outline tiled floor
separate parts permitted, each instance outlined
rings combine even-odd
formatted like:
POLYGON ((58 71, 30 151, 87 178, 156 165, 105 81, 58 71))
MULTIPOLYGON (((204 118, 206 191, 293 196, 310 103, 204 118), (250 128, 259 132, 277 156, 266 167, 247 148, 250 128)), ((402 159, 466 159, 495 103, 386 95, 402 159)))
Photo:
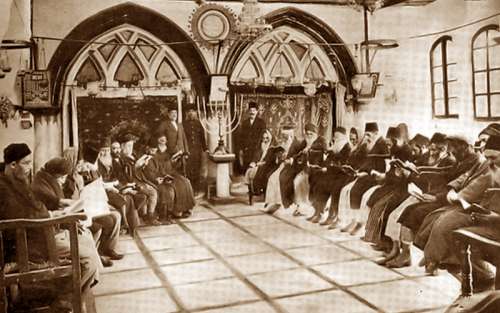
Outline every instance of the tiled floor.
POLYGON ((263 205, 258 203, 252 207, 242 204, 212 206, 207 204, 197 206, 192 217, 169 226, 139 228, 136 239, 124 238, 120 240, 120 248, 127 256, 102 274, 100 284, 94 288, 97 313, 182 312, 258 313, 277 312, 303 313, 326 312, 363 313, 368 312, 442 312, 457 296, 460 290, 458 281, 445 273, 437 277, 426 277, 422 268, 416 266, 398 270, 390 270, 378 265, 373 261, 381 256, 357 237, 348 236, 307 222, 304 217, 291 217, 291 212, 279 212, 274 216, 263 214, 259 209, 263 205))

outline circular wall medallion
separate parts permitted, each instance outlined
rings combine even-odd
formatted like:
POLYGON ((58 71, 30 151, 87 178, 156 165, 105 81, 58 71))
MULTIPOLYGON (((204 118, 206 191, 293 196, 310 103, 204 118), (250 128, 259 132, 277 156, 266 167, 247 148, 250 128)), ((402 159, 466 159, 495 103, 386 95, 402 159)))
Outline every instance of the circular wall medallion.
POLYGON ((234 13, 229 9, 223 6, 215 4, 204 4, 197 8, 197 9, 192 15, 190 19, 190 26, 193 37, 200 45, 208 47, 224 41, 234 35, 236 20, 234 13))

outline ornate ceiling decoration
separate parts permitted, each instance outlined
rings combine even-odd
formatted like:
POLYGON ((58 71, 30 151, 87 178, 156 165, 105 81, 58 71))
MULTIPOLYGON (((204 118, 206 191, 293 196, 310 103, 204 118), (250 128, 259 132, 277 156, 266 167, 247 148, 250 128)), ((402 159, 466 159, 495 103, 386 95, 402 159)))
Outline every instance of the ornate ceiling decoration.
POLYGON ((220 43, 224 43, 229 39, 234 38, 235 34, 236 20, 236 15, 227 7, 212 3, 207 3, 200 6, 191 14, 189 21, 189 26, 193 38, 203 47, 209 48, 220 43))

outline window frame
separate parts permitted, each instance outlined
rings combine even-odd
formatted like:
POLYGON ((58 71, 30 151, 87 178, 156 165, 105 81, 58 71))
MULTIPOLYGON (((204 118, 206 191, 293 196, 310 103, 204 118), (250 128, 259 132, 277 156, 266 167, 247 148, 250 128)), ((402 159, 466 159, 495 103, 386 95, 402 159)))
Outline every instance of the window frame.
POLYGON ((500 91, 491 92, 491 71, 500 71, 500 67, 490 68, 490 52, 489 31, 493 31, 500 32, 500 26, 496 24, 490 24, 479 29, 473 36, 471 40, 471 44, 470 48, 471 54, 472 86, 473 107, 474 111, 474 119, 480 121, 496 121, 500 120, 500 114, 497 116, 492 116, 491 109, 491 95, 500 95, 500 91), (475 69, 474 56, 474 50, 485 49, 486 51, 486 69, 477 70, 475 69), (476 98, 479 96, 486 96, 487 102, 488 116, 484 117, 482 116, 478 118, 477 113, 476 98), (486 92, 476 93, 476 80, 475 73, 486 73, 486 92), (486 46, 480 47, 475 48, 474 45, 477 38, 486 32, 486 46))
POLYGON ((449 65, 457 65, 457 62, 448 62, 448 42, 452 42, 452 36, 446 35, 437 39, 432 45, 429 53, 430 65, 431 88, 431 92, 432 110, 433 118, 445 119, 452 118, 458 118, 460 114, 456 113, 450 114, 449 105, 450 99, 455 99, 458 97, 450 97, 449 92, 449 86, 450 82, 456 82, 457 79, 450 81, 448 77, 448 69, 449 65), (441 49, 441 65, 438 66, 434 65, 434 53, 437 49, 441 49), (445 112, 439 115, 436 112, 436 100, 443 100, 445 112), (442 84, 443 92, 443 98, 437 99, 434 88, 436 84, 442 84), (442 76, 442 82, 435 82, 434 72, 435 68, 441 68, 442 76))

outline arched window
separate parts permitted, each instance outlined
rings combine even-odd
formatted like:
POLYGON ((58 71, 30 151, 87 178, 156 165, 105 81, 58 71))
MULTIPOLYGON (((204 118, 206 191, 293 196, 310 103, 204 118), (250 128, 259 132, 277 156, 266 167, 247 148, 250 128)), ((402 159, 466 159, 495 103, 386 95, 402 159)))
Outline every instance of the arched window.
POLYGON ((433 110, 433 116, 437 118, 457 118, 458 116, 456 109, 457 98, 455 93, 457 80, 454 73, 456 72, 456 62, 452 62, 449 57, 448 49, 449 45, 453 38, 449 36, 443 36, 436 41, 432 46, 430 52, 430 60, 431 90, 433 110))
POLYGON ((488 25, 479 30, 473 37, 471 46, 472 52, 473 96, 474 108, 474 115, 476 119, 489 120, 496 120, 500 119, 500 43, 494 40, 500 36, 498 25, 488 25))

